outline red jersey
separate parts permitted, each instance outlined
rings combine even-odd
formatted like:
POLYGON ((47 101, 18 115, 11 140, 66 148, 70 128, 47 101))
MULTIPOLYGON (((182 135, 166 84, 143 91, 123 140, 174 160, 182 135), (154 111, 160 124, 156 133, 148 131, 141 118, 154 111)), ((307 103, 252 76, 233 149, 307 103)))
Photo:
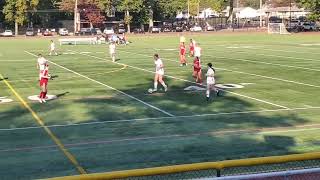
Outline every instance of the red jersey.
POLYGON ((201 69, 201 64, 199 59, 195 58, 193 63, 194 71, 200 71, 201 69))
POLYGON ((194 49, 194 43, 192 41, 189 45, 190 52, 191 51, 195 50, 194 49))
POLYGON ((186 48, 184 44, 181 44, 180 47, 180 53, 181 55, 185 55, 186 53, 186 48))
POLYGON ((48 74, 49 74, 47 69, 43 70, 41 70, 40 73, 41 79, 49 79, 42 76, 48 76, 48 74))

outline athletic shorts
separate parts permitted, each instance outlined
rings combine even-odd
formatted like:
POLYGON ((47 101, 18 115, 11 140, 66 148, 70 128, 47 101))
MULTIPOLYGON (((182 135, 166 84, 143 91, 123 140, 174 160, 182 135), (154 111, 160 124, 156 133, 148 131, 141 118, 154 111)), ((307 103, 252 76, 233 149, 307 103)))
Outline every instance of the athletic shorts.
POLYGON ((48 83, 48 79, 42 78, 40 81, 40 86, 47 85, 48 83))

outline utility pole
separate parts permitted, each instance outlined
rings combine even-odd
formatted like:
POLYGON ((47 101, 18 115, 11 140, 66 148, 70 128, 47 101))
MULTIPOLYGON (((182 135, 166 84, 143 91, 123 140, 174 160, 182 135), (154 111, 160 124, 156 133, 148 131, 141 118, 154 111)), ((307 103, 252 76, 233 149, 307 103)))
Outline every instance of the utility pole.
POLYGON ((263 25, 262 20, 262 0, 260 0, 260 29, 263 25))
POLYGON ((291 29, 291 17, 292 5, 292 1, 290 0, 290 7, 289 12, 290 10, 289 15, 289 26, 291 29))
POLYGON ((78 12, 78 0, 75 0, 74 16, 74 36, 75 34, 76 33, 78 28, 77 29, 78 24, 77 20, 78 22, 78 16, 77 18, 78 12))

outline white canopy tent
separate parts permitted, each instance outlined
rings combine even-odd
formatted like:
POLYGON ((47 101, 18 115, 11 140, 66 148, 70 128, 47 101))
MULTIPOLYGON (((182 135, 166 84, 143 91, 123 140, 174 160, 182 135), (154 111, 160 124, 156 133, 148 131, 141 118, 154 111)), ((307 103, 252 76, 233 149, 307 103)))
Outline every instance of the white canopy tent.
POLYGON ((238 9, 236 8, 234 12, 236 13, 236 18, 238 18, 242 19, 249 18, 247 19, 252 18, 259 17, 261 13, 257 10, 254 9, 250 7, 246 7, 244 8, 238 8, 238 9))

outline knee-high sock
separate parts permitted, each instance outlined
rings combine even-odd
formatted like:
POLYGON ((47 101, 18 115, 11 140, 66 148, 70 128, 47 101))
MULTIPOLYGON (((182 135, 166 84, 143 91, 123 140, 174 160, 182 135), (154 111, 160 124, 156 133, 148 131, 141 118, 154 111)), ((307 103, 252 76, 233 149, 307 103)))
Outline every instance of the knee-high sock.
POLYGON ((154 82, 154 90, 157 90, 158 82, 154 82))
POLYGON ((210 90, 206 90, 206 97, 210 97, 210 90))
POLYGON ((167 86, 164 81, 162 82, 161 83, 164 88, 167 88, 167 86))

